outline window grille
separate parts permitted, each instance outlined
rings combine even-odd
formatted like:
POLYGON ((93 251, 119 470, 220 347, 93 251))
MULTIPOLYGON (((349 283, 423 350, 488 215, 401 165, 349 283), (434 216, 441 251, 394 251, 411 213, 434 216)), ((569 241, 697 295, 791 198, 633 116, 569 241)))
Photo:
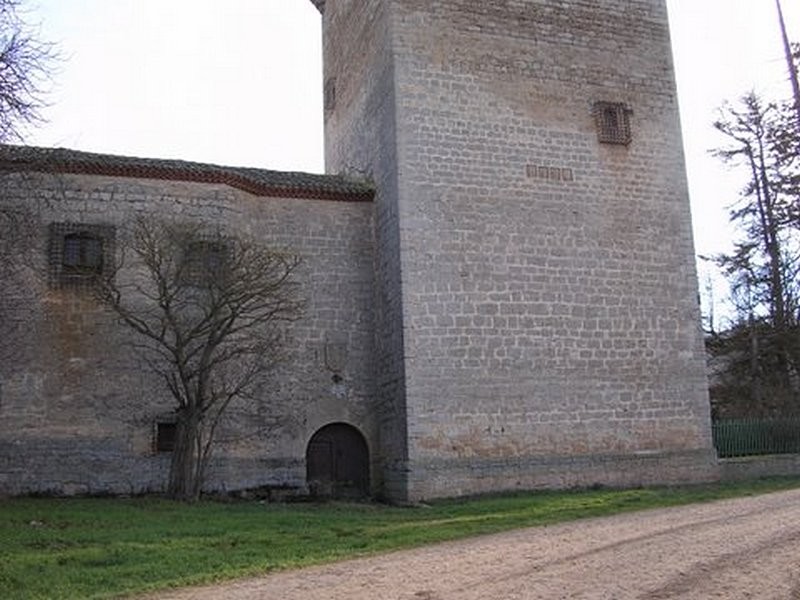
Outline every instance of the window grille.
POLYGON ((197 240, 188 244, 184 252, 181 274, 185 283, 204 287, 220 281, 225 277, 230 259, 230 249, 224 242, 216 240, 197 240))
POLYGON ((598 139, 601 143, 628 145, 632 140, 632 136, 630 124, 630 117, 632 110, 623 103, 607 102, 596 102, 593 107, 593 112, 597 129, 598 139))
POLYGON ((115 237, 115 230, 113 226, 96 224, 66 223, 50 223, 49 230, 48 265, 50 285, 54 287, 88 287, 94 284, 96 277, 110 273, 112 268, 115 237))
POLYGON ((97 274, 102 271, 103 259, 103 239, 97 236, 86 232, 65 235, 63 242, 62 266, 65 272, 76 274, 97 274))

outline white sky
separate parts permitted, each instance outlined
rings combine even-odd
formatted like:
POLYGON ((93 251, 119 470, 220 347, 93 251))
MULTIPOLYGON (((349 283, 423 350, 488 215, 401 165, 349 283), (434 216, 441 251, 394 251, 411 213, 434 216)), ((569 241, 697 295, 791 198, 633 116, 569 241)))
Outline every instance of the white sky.
MULTIPOLYGON (((35 0, 38 5, 29 17, 41 23, 43 37, 58 42, 66 59, 57 78, 57 87, 46 115, 50 122, 27 137, 27 143, 101 152, 314 172, 323 171, 320 17, 310 0, 35 0)), ((698 254, 710 254, 727 249, 731 237, 725 207, 735 199, 742 180, 707 153, 722 142, 710 126, 716 110, 725 99, 734 100, 750 89, 777 96, 789 93, 774 0, 668 0, 698 254)), ((791 39, 800 41, 800 0, 781 0, 791 39)))

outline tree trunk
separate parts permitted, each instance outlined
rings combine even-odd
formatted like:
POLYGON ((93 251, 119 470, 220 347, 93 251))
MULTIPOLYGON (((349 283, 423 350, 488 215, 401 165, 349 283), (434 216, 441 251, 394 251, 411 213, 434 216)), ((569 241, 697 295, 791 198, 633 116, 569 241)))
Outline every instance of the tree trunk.
POLYGON ((750 356, 750 368, 751 398, 753 403, 759 411, 763 408, 762 404, 763 400, 759 359, 760 352, 759 347, 758 335, 755 324, 752 312, 749 317, 750 356))
POLYGON ((175 449, 174 449, 170 466, 169 480, 167 493, 171 498, 184 501, 196 501, 199 497, 201 484, 198 468, 198 454, 200 430, 200 416, 187 409, 182 409, 178 414, 175 449))

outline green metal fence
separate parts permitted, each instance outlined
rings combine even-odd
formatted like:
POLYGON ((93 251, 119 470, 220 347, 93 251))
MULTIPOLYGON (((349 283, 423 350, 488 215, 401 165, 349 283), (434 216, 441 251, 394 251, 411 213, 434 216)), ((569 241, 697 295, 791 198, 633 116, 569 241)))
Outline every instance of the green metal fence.
POLYGON ((737 419, 721 420, 713 422, 713 437, 714 445, 720 458, 773 454, 800 454, 800 417, 779 419, 737 419))

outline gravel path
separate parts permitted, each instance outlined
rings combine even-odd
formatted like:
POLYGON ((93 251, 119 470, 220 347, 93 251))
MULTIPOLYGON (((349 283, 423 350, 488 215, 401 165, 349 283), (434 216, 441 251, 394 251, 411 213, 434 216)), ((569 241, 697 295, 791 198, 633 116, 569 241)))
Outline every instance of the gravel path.
POLYGON ((749 498, 633 513, 486 536, 300 570, 213 586, 180 590, 151 597, 160 600, 250 600, 255 599, 306 600, 411 600, 630 599, 800 599, 800 489, 749 498))

